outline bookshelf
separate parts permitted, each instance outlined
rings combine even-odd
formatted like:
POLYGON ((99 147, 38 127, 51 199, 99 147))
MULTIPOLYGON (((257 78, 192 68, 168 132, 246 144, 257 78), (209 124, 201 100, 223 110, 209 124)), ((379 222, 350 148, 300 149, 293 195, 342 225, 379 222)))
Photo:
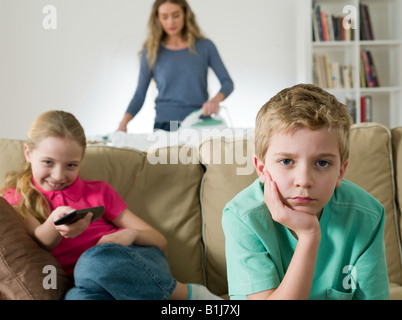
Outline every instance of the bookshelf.
POLYGON ((332 93, 342 102, 349 105, 351 112, 355 117, 355 122, 375 121, 390 127, 402 126, 402 0, 301 0, 298 4, 298 53, 298 81, 317 84, 332 93), (345 17, 348 25, 353 21, 347 18, 355 17, 355 28, 342 29, 342 23, 345 17))

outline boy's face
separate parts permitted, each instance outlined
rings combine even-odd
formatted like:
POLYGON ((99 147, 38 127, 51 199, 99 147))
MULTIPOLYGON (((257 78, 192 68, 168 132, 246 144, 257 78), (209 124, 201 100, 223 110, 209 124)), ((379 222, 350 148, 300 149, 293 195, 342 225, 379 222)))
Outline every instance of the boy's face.
POLYGON ((296 210, 306 212, 315 215, 319 215, 324 207, 332 197, 335 187, 339 187, 346 170, 347 162, 341 164, 339 149, 338 130, 334 129, 329 132, 327 126, 315 131, 305 128, 299 128, 288 134, 279 132, 274 134, 271 138, 264 162, 255 157, 255 165, 259 176, 262 182, 265 183, 265 177, 262 170, 266 168, 277 185, 280 196, 284 204, 296 210))

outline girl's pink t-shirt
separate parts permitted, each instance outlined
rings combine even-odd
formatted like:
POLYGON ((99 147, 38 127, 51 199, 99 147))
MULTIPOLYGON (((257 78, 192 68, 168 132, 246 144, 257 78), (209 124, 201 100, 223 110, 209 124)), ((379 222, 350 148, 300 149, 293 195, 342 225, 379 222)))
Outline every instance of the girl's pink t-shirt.
MULTIPOLYGON (((90 224, 85 231, 75 238, 63 238, 52 253, 57 259, 65 270, 68 275, 72 276, 76 262, 84 251, 96 245, 102 236, 108 234, 115 232, 121 229, 113 225, 111 221, 121 214, 128 206, 114 189, 107 183, 103 181, 91 181, 81 180, 79 176, 72 185, 61 191, 45 191, 33 180, 36 187, 46 198, 50 204, 51 212, 60 206, 69 206, 77 210, 98 206, 104 206, 105 210, 104 215, 90 224)), ((22 197, 14 191, 16 189, 11 189, 2 197, 12 205, 17 205, 22 197)))

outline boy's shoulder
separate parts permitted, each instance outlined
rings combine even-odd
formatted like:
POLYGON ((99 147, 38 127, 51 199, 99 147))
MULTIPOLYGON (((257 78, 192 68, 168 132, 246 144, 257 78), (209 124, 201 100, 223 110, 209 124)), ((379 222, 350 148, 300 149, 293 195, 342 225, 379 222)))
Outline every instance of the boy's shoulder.
POLYGON ((226 205, 224 211, 229 211, 239 216, 244 216, 261 209, 265 211, 268 210, 264 201, 264 186, 258 177, 253 183, 241 191, 230 201, 226 205))
POLYGON ((337 208, 341 210, 347 209, 351 209, 365 214, 371 216, 376 219, 380 219, 384 213, 384 209, 381 203, 374 197, 361 187, 354 183, 350 181, 343 179, 340 187, 337 187, 331 200, 331 207, 336 209, 337 208))

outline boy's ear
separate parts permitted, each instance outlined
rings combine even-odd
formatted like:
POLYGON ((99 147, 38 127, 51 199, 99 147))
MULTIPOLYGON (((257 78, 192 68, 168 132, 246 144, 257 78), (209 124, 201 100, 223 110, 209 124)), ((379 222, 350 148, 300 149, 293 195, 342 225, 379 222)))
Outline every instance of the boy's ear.
POLYGON ((341 165, 338 179, 336 185, 336 187, 340 187, 341 185, 342 180, 346 172, 346 169, 348 164, 348 160, 346 160, 344 164, 341 165))
POLYGON ((254 155, 253 158, 253 162, 256 169, 256 171, 258 175, 261 182, 261 183, 265 183, 266 178, 264 173, 265 165, 263 161, 259 159, 257 155, 254 155))
POLYGON ((24 154, 27 162, 30 162, 30 151, 28 146, 25 142, 24 145, 24 154))

